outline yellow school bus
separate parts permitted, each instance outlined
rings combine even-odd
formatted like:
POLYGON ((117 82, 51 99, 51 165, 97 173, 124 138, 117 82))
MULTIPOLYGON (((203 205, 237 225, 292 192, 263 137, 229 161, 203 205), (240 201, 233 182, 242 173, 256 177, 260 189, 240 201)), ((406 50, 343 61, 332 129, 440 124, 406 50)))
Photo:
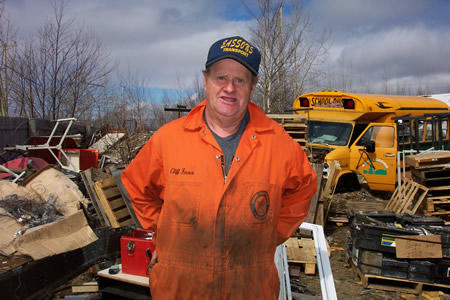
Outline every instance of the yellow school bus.
POLYGON ((341 183, 357 183, 357 174, 362 175, 371 189, 376 190, 393 191, 396 186, 398 161, 401 153, 415 153, 429 149, 448 149, 449 133, 449 106, 445 103, 435 99, 418 96, 407 96, 345 93, 337 91, 324 91, 301 95, 294 101, 293 108, 295 114, 304 114, 308 119, 308 146, 312 147, 313 159, 317 162, 325 162, 324 175, 329 171, 333 161, 339 161, 341 169, 338 179, 341 183))

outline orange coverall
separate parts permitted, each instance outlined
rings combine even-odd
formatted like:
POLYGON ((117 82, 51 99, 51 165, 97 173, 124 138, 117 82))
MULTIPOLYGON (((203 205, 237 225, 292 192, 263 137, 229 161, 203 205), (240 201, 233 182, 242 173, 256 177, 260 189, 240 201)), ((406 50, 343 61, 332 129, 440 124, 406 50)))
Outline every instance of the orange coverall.
POLYGON ((222 151, 202 118, 206 103, 204 100, 186 116, 167 124, 155 133, 123 173, 122 180, 129 194, 137 216, 143 227, 154 229, 158 261, 150 272, 150 288, 153 299, 278 299, 279 280, 274 260, 275 247, 291 236, 306 217, 311 200, 317 188, 316 176, 302 148, 277 123, 269 119, 253 102, 248 105, 250 120, 241 138, 226 180, 222 172, 222 151))

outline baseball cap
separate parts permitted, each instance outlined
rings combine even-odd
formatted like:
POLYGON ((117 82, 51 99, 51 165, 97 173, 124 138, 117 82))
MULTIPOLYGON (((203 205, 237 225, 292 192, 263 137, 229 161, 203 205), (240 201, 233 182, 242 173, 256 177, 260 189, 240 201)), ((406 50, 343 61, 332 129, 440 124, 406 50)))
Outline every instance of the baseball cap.
POLYGON ((229 58, 233 59, 239 62, 249 69, 256 76, 258 73, 261 57, 260 53, 258 49, 243 38, 239 36, 235 36, 216 41, 210 48, 208 54, 207 60, 205 64, 206 68, 216 62, 222 59, 229 58))

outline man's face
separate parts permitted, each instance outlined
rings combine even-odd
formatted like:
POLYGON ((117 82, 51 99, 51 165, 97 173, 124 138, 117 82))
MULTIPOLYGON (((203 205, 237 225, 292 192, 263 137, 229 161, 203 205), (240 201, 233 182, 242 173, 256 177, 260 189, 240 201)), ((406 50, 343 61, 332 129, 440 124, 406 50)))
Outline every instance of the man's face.
POLYGON ((256 85, 256 79, 253 83, 253 74, 244 65, 232 59, 223 59, 210 66, 209 74, 204 75, 204 86, 206 94, 207 104, 206 114, 209 121, 222 123, 225 122, 239 122, 244 117, 253 92, 256 85))

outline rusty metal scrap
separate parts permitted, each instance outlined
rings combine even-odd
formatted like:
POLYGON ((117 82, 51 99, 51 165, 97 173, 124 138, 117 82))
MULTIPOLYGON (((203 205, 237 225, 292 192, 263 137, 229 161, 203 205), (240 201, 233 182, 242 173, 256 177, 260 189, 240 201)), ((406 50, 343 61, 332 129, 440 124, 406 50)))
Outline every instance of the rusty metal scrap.
POLYGON ((55 196, 50 194, 46 202, 38 201, 14 194, 11 194, 0 200, 0 206, 15 218, 20 224, 28 226, 30 228, 49 223, 60 220, 64 218, 57 210, 55 203, 55 196))

